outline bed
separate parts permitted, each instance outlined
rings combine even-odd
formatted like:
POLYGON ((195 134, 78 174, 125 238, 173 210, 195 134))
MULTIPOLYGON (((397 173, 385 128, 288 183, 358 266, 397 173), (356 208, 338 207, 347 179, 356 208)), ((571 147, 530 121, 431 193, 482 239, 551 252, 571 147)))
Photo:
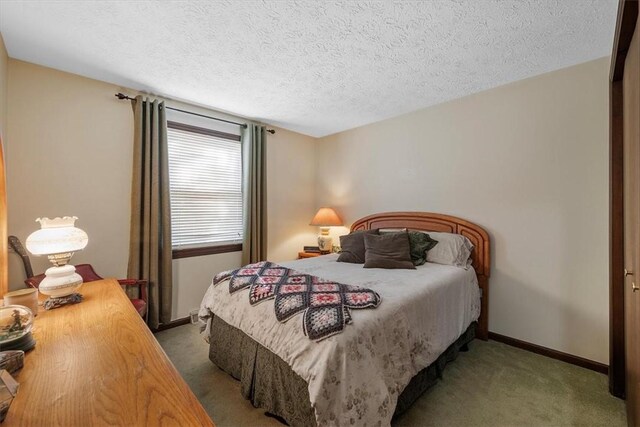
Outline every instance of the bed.
POLYGON ((382 302, 376 310, 352 310, 353 323, 339 334, 318 342, 311 341, 301 332, 300 323, 295 317, 283 324, 275 320, 272 300, 251 307, 247 301, 247 292, 230 293, 225 284, 211 285, 203 300, 199 316, 207 323, 203 334, 210 344, 210 358, 214 364, 240 381, 242 395, 254 405, 280 417, 292 426, 325 425, 389 425, 393 417, 403 412, 429 387, 437 381, 446 365, 475 337, 487 340, 490 251, 488 234, 482 227, 459 218, 441 214, 417 212, 392 212, 371 215, 355 222, 350 230, 407 228, 411 230, 457 233, 467 237, 474 246, 470 269, 429 263, 414 270, 363 269, 361 265, 337 263, 335 254, 279 264, 304 273, 344 283, 367 287, 381 294, 382 302))

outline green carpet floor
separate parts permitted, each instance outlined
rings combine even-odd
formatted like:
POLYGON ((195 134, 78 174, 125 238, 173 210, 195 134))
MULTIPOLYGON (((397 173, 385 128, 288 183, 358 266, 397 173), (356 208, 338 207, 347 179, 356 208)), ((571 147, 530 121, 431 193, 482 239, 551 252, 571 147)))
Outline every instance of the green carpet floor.
MULTIPOLYGON (((393 422, 396 426, 626 426, 624 402, 610 395, 607 388, 607 376, 493 341, 486 342, 475 340, 470 344, 470 351, 460 354, 457 360, 449 364, 441 381, 427 392, 402 416, 393 422)), ((209 362, 207 344, 201 339, 196 326, 186 325, 157 333, 156 337, 172 361, 218 427, 265 426, 283 426, 275 419, 264 415, 264 411, 253 407, 249 402, 241 397, 238 382, 209 362)))

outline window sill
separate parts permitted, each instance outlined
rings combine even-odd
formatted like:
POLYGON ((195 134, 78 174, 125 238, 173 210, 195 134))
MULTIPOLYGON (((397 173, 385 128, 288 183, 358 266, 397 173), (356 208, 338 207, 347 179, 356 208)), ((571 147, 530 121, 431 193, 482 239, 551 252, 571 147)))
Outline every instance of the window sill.
POLYGON ((172 259, 177 259, 217 254, 241 251, 242 249, 242 243, 234 243, 232 244, 226 244, 202 247, 191 248, 177 249, 172 249, 172 259))

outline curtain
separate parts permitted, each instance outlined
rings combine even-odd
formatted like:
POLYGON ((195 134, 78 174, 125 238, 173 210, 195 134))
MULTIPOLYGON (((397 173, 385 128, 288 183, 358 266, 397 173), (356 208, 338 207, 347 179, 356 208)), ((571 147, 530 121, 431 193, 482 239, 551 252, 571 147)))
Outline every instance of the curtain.
POLYGON ((242 133, 243 169, 243 223, 244 229, 243 238, 242 265, 266 260, 267 230, 266 180, 266 127, 249 123, 242 133))
POLYGON ((133 103, 134 117, 134 137, 133 168, 130 233, 130 245, 127 277, 147 280, 149 289, 148 296, 148 323, 151 328, 156 328, 161 324, 171 322, 172 286, 172 248, 171 239, 169 177, 168 161, 167 130, 164 102, 153 101, 137 96, 133 103))

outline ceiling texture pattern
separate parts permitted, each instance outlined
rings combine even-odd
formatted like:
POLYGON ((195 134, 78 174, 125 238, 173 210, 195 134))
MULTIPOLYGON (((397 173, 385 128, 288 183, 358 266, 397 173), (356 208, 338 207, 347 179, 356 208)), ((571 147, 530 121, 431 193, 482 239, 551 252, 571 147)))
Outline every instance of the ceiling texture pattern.
POLYGON ((528 77, 609 55, 612 45, 618 0, 514 0, 340 1, 0 1, 0 28, 10 57, 121 85, 126 87, 226 111, 318 137, 396 116, 528 77))

